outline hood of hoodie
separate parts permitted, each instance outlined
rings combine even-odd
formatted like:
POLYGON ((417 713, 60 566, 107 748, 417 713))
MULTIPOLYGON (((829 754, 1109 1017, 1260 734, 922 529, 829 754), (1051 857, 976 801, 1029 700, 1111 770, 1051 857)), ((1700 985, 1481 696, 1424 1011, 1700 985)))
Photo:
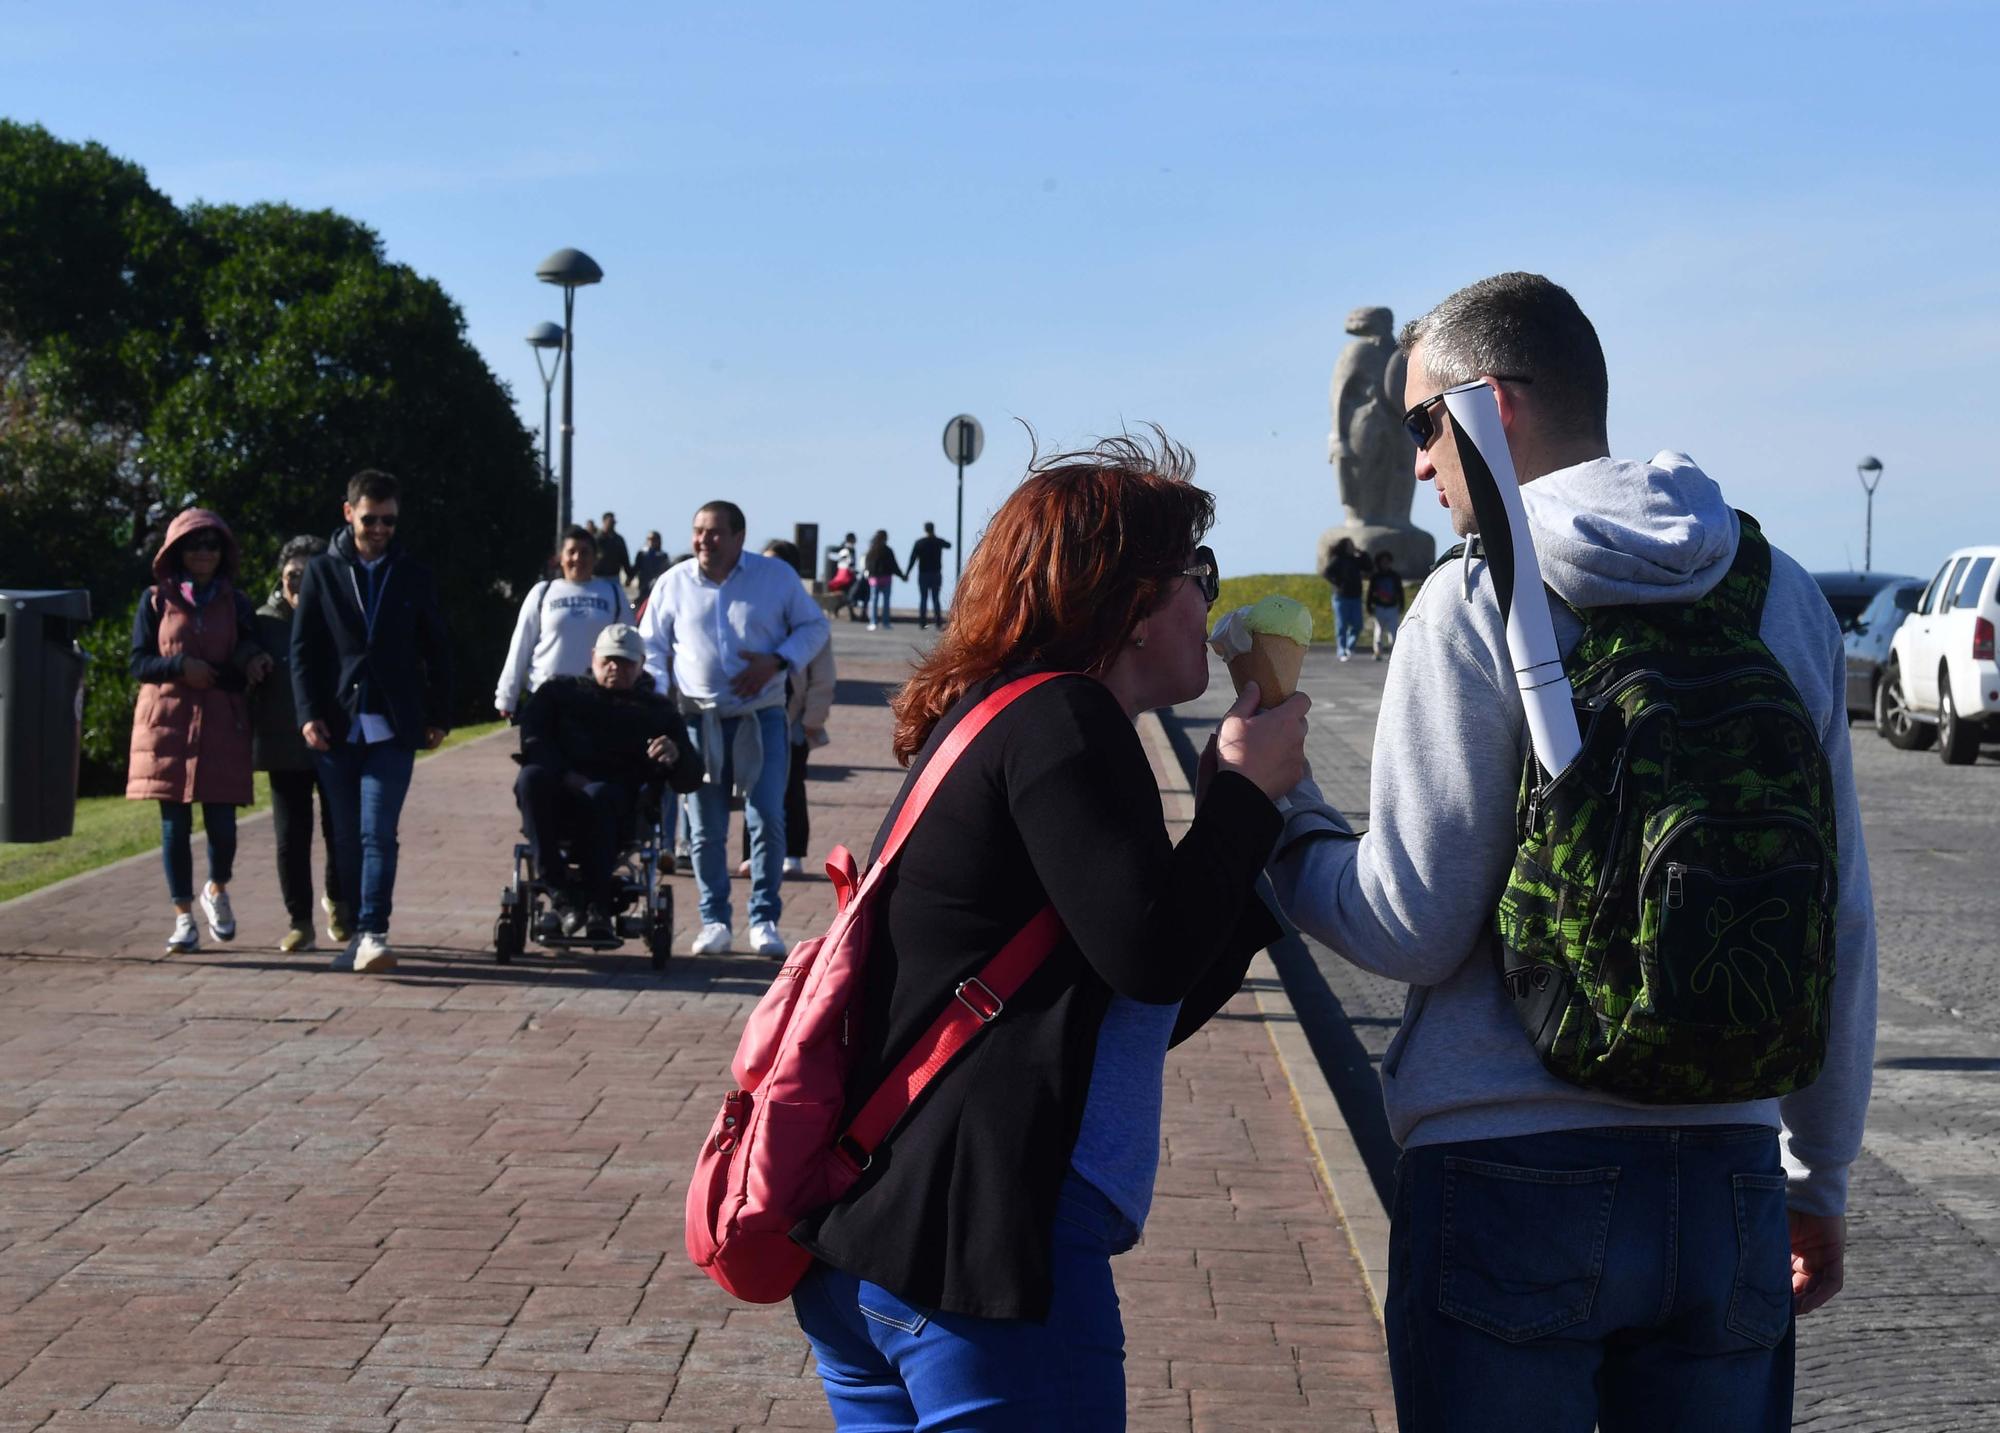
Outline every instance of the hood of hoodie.
POLYGON ((1649 462, 1603 458, 1561 469, 1523 485, 1521 492, 1544 582, 1572 605, 1579 607, 1694 602, 1720 582, 1734 558, 1739 540, 1739 520, 1717 486, 1685 453, 1661 452, 1649 462))
POLYGON ((174 545, 191 533, 204 529, 213 529, 219 533, 223 542, 223 554, 215 576, 234 582, 239 572, 240 554, 238 545, 226 523, 214 512, 201 508, 187 508, 175 515, 159 548, 152 561, 152 572, 156 581, 163 583, 177 581, 183 576, 169 555, 174 545))

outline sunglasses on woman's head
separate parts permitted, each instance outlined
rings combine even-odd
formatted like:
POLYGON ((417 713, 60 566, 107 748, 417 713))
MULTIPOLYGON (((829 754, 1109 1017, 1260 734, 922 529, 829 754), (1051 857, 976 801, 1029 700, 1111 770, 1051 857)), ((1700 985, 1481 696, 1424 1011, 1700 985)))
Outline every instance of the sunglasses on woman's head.
MULTIPOLYGON (((1469 390, 1484 383, 1482 378, 1448 388, 1423 400, 1406 411, 1402 421, 1407 432, 1420 451, 1426 451, 1442 430, 1432 410, 1443 402, 1449 394, 1469 390)), ((1497 381, 1531 385, 1533 380, 1527 376, 1495 374, 1485 376, 1497 381)))
POLYGON ((1207 604, 1212 605, 1219 599, 1219 569, 1212 549, 1206 546, 1195 548, 1193 565, 1180 570, 1176 575, 1193 579, 1207 604))

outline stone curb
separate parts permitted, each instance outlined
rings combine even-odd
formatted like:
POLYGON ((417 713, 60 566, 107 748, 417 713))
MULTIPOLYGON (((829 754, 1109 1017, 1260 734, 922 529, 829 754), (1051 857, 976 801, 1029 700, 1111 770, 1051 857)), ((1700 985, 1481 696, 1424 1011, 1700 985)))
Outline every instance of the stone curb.
MULTIPOLYGON (((1301 1021, 1268 950, 1259 954, 1250 966, 1244 989, 1254 994, 1318 1169, 1365 1282, 1379 1324, 1386 1294, 1389 1216, 1378 1199, 1363 1158, 1313 1052, 1301 1021)), ((1179 785, 1162 782, 1163 805, 1169 821, 1191 819, 1193 811, 1193 764, 1174 743, 1156 712, 1142 715, 1138 730, 1158 772, 1182 774, 1179 785)), ((1298 933, 1289 930, 1280 945, 1297 946, 1299 958, 1309 959, 1298 933)))

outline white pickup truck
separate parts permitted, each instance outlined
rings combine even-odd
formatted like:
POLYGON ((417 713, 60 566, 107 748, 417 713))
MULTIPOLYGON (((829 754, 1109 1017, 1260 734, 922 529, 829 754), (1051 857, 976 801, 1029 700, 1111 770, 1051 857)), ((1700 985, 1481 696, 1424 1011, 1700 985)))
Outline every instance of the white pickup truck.
POLYGON ((1936 743, 1945 762, 1965 765, 1977 760, 1981 740, 2000 739, 2000 665, 1996 665, 1996 627, 2000 627, 2000 546, 1989 545, 1960 548, 1949 555, 1925 589, 1916 608, 1895 632, 1885 675, 1877 688, 1876 719, 1879 732, 1901 749, 1922 749, 1936 743))

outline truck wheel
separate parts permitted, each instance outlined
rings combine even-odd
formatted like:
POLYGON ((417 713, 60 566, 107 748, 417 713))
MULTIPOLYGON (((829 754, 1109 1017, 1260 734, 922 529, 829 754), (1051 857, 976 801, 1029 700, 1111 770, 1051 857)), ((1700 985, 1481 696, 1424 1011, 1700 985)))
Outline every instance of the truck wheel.
POLYGON ((1945 764, 1960 765, 1971 764, 1977 760, 1980 744, 1981 732, 1978 724, 1961 719, 1957 713, 1945 673, 1941 672, 1938 738, 1940 755, 1945 764))
POLYGON ((1935 738, 1934 729, 1910 716, 1899 666, 1892 662, 1876 688, 1875 722, 1878 732, 1899 750, 1919 750, 1927 748, 1935 738))

